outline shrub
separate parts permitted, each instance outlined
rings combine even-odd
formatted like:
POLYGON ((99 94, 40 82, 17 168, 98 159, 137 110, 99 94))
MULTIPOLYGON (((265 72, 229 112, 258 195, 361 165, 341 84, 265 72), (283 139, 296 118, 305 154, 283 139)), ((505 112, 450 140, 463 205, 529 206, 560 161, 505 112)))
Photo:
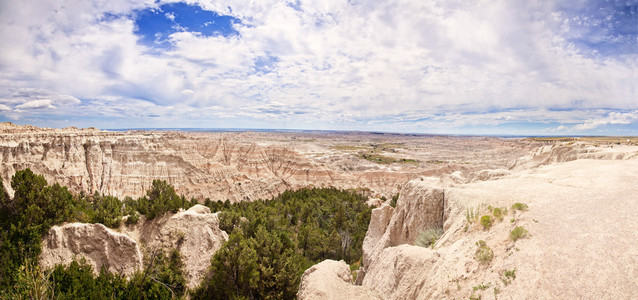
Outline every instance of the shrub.
POLYGON ((438 227, 436 226, 434 227, 430 227, 426 229, 420 231, 420 232, 414 242, 414 244, 423 247, 428 247, 432 245, 442 236, 443 232, 444 232, 442 227, 438 227))
POLYGON ((510 232, 510 236, 509 236, 512 241, 515 241, 521 238, 523 238, 527 236, 528 235, 528 231, 522 226, 517 226, 510 232))
POLYGON ((132 214, 128 216, 125 223, 127 224, 125 225, 130 225, 137 224, 139 220, 140 216, 139 213, 135 212, 132 213, 132 214))
POLYGON ((503 220, 503 216, 504 214, 502 209, 497 207, 493 209, 492 213, 497 220, 501 221, 503 220))
POLYGON ((484 264, 488 264, 493 260, 494 256, 493 250, 489 247, 487 246, 485 241, 481 240, 480 240, 475 244, 479 247, 478 248, 475 253, 475 257, 480 263, 484 264))
POLYGON ((524 203, 517 202, 512 205, 512 209, 515 210, 526 211, 528 209, 528 205, 524 203))
POLYGON ((512 280, 514 280, 516 277, 516 269, 511 269, 513 270, 507 270, 504 275, 501 279, 505 285, 506 286, 510 284, 512 280))
POLYGON ((480 222, 484 229, 489 229, 491 226, 493 221, 489 215, 485 215, 481 217, 481 221, 480 222))
POLYGON ((513 270, 507 270, 505 273, 505 277, 511 279, 515 279, 516 277, 516 269, 511 269, 513 270))
POLYGON ((478 221, 479 215, 479 207, 477 207, 475 211, 471 208, 466 208, 466 221, 471 224, 477 221, 478 221))
POLYGON ((395 208, 399 197, 399 193, 398 193, 393 196, 392 196, 391 200, 390 205, 391 206, 395 208))

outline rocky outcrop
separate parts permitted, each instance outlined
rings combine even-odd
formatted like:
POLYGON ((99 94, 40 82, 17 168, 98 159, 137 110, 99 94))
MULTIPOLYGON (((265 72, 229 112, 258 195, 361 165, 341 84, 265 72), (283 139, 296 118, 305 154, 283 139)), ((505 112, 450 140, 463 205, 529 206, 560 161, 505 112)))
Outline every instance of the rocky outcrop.
POLYGON ((397 187, 415 175, 410 173, 378 171, 370 166, 354 174, 347 170, 340 170, 338 166, 316 161, 313 154, 303 155, 287 145, 274 142, 258 143, 242 137, 251 133, 191 133, 135 131, 121 132, 111 132, 95 130, 61 129, 52 129, 6 124, 0 126, 0 175, 5 182, 10 182, 11 177, 16 171, 26 168, 43 175, 48 182, 56 182, 66 186, 74 192, 101 193, 121 197, 125 196, 138 197, 144 195, 154 179, 167 180, 180 194, 201 199, 241 201, 272 198, 285 190, 309 186, 332 186, 342 188, 366 187, 388 195, 396 191, 397 187))
POLYGON ((395 208, 385 205, 379 208, 374 209, 372 213, 369 228, 363 243, 363 252, 362 267, 356 282, 361 283, 367 275, 369 266, 373 265, 381 252, 386 248, 404 244, 412 244, 418 235, 420 231, 432 227, 443 227, 445 220, 445 190, 437 186, 437 179, 431 178, 423 178, 410 181, 402 188, 395 208))
POLYGON ((538 166, 570 161, 581 159, 614 160, 638 159, 638 151, 635 146, 621 145, 611 145, 599 146, 583 143, 572 143, 558 143, 539 147, 532 151, 528 154, 517 159, 511 163, 509 169, 514 170, 520 170, 533 168, 538 166))
POLYGON ((353 285, 352 278, 348 265, 343 261, 326 260, 313 266, 305 271, 302 277, 300 286, 296 297, 301 300, 322 299, 336 299, 383 299, 379 293, 371 288, 353 285))
POLYGON ((40 258, 40 265, 45 268, 50 268, 58 264, 67 264, 76 259, 85 259, 87 263, 93 266, 94 273, 98 274, 103 267, 109 271, 118 274, 130 275, 142 267, 142 255, 136 241, 130 237, 116 232, 100 224, 71 223, 60 226, 53 226, 45 237, 42 243, 42 252, 40 258))
POLYGON ((397 226, 400 213, 401 209, 414 208, 423 199, 421 195, 436 195, 432 185, 411 183, 402 189, 402 197, 409 195, 408 188, 423 190, 410 193, 418 196, 401 198, 393 213, 386 206, 375 209, 364 247, 364 276, 356 279, 361 286, 373 288, 385 299, 460 299, 464 298, 527 299, 535 298, 552 299, 558 298, 581 299, 622 299, 638 297, 638 284, 630 274, 638 274, 636 266, 638 247, 635 242, 638 237, 638 225, 631 219, 638 206, 636 197, 638 186, 632 183, 638 181, 638 159, 612 160, 601 156, 601 160, 581 159, 548 165, 531 170, 513 171, 508 175, 486 181, 479 181, 445 188, 444 213, 445 234, 430 249, 406 244, 393 245, 386 235, 396 228, 394 241, 405 241, 410 226, 397 226), (503 221, 496 220, 488 231, 477 222, 468 223, 465 217, 465 208, 478 209, 481 215, 489 215, 488 206, 510 208, 514 202, 526 203, 530 208, 524 212, 510 209, 503 221), (493 258, 482 262, 477 259, 478 241, 483 241, 493 254, 493 258), (529 232, 529 236, 513 241, 509 238, 511 230, 520 225, 529 232), (393 215, 382 237, 378 237, 389 212, 393 215), (416 203, 407 205, 400 200, 416 203), (582 216, 594 216, 596 223, 590 218, 582 216), (371 247, 377 239, 377 246, 371 247))
POLYGON ((141 230, 140 240, 151 249, 178 249, 181 255, 184 265, 184 270, 186 282, 189 288, 195 288, 206 274, 210 264, 210 260, 213 255, 223 244, 228 238, 227 232, 222 231, 219 227, 218 213, 211 213, 208 207, 201 205, 196 205, 187 210, 178 213, 158 222, 147 222, 141 230))
POLYGON ((166 180, 180 193, 189 198, 238 201, 247 201, 272 198, 285 190, 311 186, 319 187, 323 186, 347 189, 370 189, 370 196, 391 198, 409 180, 423 176, 438 176, 459 171, 465 173, 485 169, 506 168, 511 160, 534 145, 528 142, 490 138, 460 138, 411 135, 325 132, 302 133, 298 132, 191 132, 137 131, 115 132, 76 128, 54 129, 1 123, 0 128, 0 177, 8 184, 16 171, 26 168, 43 175, 49 183, 60 183, 74 192, 101 193, 119 197, 130 196, 135 198, 143 195, 155 179, 166 180), (394 163, 377 163, 361 158, 361 152, 374 151, 380 155, 394 159, 394 163))
POLYGON ((380 253, 376 263, 370 266, 362 283, 363 287, 374 287, 383 295, 383 299, 435 299, 444 298, 437 290, 436 277, 437 273, 436 269, 440 256, 432 249, 409 245, 401 245, 394 247, 386 248, 380 253))

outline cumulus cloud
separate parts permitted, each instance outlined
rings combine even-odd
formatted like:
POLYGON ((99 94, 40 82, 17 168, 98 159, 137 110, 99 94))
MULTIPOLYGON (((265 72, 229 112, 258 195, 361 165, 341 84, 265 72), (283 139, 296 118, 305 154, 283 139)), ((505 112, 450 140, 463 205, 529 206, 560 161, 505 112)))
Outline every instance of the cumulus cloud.
POLYGON ((630 124, 638 120, 638 111, 634 111, 630 112, 610 112, 606 117, 602 118, 591 119, 581 124, 574 126, 573 129, 578 130, 587 130, 596 128, 604 125, 613 124, 630 124))
MULTIPOLYGON (((557 128, 561 124, 577 130, 589 130, 611 124, 634 124, 636 119, 612 115, 637 109, 638 53, 605 53, 595 55, 580 42, 576 31, 595 26, 576 22, 583 19, 590 11, 567 9, 562 1, 494 1, 478 0, 465 2, 388 0, 376 1, 299 1, 292 4, 280 1, 189 1, 192 5, 240 20, 232 26, 239 34, 209 36, 186 30, 176 31, 166 38, 172 47, 159 48, 143 44, 136 33, 135 14, 148 8, 159 9, 160 2, 115 0, 102 3, 68 0, 30 1, 5 1, 0 4, 0 89, 14 91, 1 97, 0 103, 10 109, 13 117, 27 116, 27 108, 44 107, 51 113, 80 115, 88 121, 103 118, 127 120, 119 126, 133 126, 131 118, 148 119, 148 124, 161 124, 165 127, 181 127, 192 123, 196 127, 230 127, 277 126, 293 128, 358 129, 400 131, 459 131, 476 126, 506 126, 510 124, 545 124, 546 128, 557 128)), ((178 20, 176 12, 161 13, 172 21, 178 20)), ((10 111, 0 108, 5 116, 10 111)))

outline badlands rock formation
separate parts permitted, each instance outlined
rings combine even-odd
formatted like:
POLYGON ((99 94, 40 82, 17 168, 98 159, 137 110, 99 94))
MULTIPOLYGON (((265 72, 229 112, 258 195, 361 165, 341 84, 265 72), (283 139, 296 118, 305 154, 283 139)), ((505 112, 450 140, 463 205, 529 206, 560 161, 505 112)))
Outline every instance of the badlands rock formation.
POLYGON ((299 291, 297 295, 298 299, 302 300, 323 299, 360 299, 364 300, 383 299, 381 294, 372 289, 365 287, 353 285, 352 278, 349 267, 344 261, 325 260, 305 271, 302 277, 299 291))
MULTIPOLYGON (((465 184, 448 184, 443 188, 444 198, 443 221, 445 232, 441 239, 431 248, 415 247, 408 238, 415 229, 425 225, 422 221, 413 225, 392 220, 411 220, 400 215, 401 202, 421 203, 431 201, 434 208, 440 200, 430 184, 416 180, 405 186, 404 190, 424 189, 420 194, 411 192, 415 197, 400 199, 395 210, 385 206, 373 210, 372 220, 364 245, 364 255, 361 285, 378 291, 384 299, 457 299, 470 297, 488 299, 630 299, 638 297, 638 237, 638 225, 635 221, 635 213, 638 209, 638 147, 625 147, 619 155, 598 155, 618 150, 586 148, 586 156, 593 153, 597 159, 577 159, 581 155, 543 158, 542 161, 568 161, 546 164, 535 168, 517 171, 488 181, 481 181, 465 184), (515 201, 530 205, 527 211, 515 211, 511 209, 502 221, 496 221, 488 231, 476 223, 469 224, 464 216, 467 208, 480 208, 481 215, 490 214, 486 207, 510 207, 515 201), (480 263, 475 257, 478 240, 483 240, 493 250, 494 258, 488 263, 480 263), (517 226, 522 226, 529 231, 529 236, 515 241, 510 240, 508 233, 517 226), (384 242, 390 239, 401 244, 384 242)), ((440 211, 435 211, 424 219, 439 220, 440 211)), ((534 160, 537 154, 518 161, 534 160)), ((545 153, 545 149, 534 153, 545 153)))
POLYGON ((139 225, 126 228, 128 234, 134 237, 149 249, 178 249, 183 259, 186 283, 189 288, 195 288, 206 274, 212 256, 223 244, 228 238, 228 234, 219 228, 218 213, 212 213, 208 207, 200 205, 195 205, 187 210, 176 214, 163 216, 151 221, 143 222, 139 225))
MULTIPOLYGON (((228 133, 212 132, 196 133, 133 131, 117 132, 73 128, 50 129, 1 123, 0 128, 0 175, 5 183, 10 183, 11 177, 17 170, 28 168, 45 177, 50 184, 56 182, 69 187, 72 191, 136 197, 144 195, 154 179, 167 180, 178 192, 190 198, 239 201, 271 198, 285 190, 308 186, 332 186, 340 188, 367 188, 372 190, 372 195, 391 197, 409 180, 421 176, 437 176, 457 171, 465 174, 484 169, 507 168, 512 160, 526 153, 539 143, 529 141, 480 138, 385 134, 317 132, 238 132, 228 133), (362 158, 365 153, 377 155, 395 163, 378 163, 362 158)), ((9 184, 5 187, 12 193, 9 184)))
POLYGON ((216 213, 211 213, 209 208, 201 205, 195 205, 189 209, 173 215, 167 215, 148 221, 142 220, 136 225, 120 228, 124 233, 118 233, 100 224, 91 224, 75 223, 52 227, 42 243, 43 247, 40 262, 42 267, 49 268, 59 264, 68 264, 74 259, 86 258, 87 263, 93 265, 96 275, 104 265, 111 272, 129 275, 142 268, 142 251, 152 252, 158 250, 168 251, 175 249, 179 250, 183 260, 186 283, 189 288, 193 288, 197 286, 206 274, 212 256, 228 238, 227 233, 219 229, 219 221, 216 213))
POLYGON ((58 264, 67 264, 76 259, 84 258, 88 264, 93 265, 93 271, 97 275, 103 267, 112 273, 130 275, 142 267, 142 255, 137 242, 129 236, 118 233, 100 224, 71 223, 60 226, 53 226, 42 242, 42 252, 39 264, 44 268, 51 268, 58 264))

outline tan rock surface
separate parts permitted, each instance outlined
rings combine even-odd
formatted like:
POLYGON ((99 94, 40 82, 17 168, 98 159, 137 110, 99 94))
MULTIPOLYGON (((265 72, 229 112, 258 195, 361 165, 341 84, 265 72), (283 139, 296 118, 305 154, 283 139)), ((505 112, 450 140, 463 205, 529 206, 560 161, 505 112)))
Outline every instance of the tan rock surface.
POLYGON ((383 299, 380 294, 373 289, 366 287, 353 285, 352 278, 349 267, 344 261, 325 260, 313 266, 304 272, 297 296, 300 300, 323 299, 383 299))
POLYGON ((186 210, 172 215, 168 214, 161 216, 149 221, 142 218, 138 224, 121 228, 125 233, 140 242, 149 252, 155 250, 169 250, 178 249, 183 259, 186 283, 189 288, 193 288, 197 286, 206 274, 212 257, 228 238, 228 234, 219 228, 219 222, 218 213, 212 213, 208 207, 201 205, 196 205, 186 210))
POLYGON ((480 138, 387 134, 318 132, 238 132, 228 133, 212 132, 196 133, 192 132, 138 131, 116 132, 71 128, 59 129, 41 128, 1 123, 0 128, 0 176, 7 184, 15 172, 28 167, 36 173, 44 175, 48 182, 63 184, 73 191, 97 192, 117 196, 142 197, 154 179, 167 180, 180 194, 201 199, 241 201, 271 198, 287 189, 311 186, 331 186, 339 188, 370 188, 372 196, 390 198, 409 180, 423 176, 436 176, 457 171, 465 173, 484 169, 507 168, 511 160, 524 154, 537 144, 529 141, 480 138), (392 163, 380 163, 362 159, 363 153, 372 153, 396 161, 392 163), (414 162, 401 163, 402 158, 414 162))
POLYGON ((92 265, 94 273, 98 274, 103 266, 112 273, 129 275, 142 268, 142 255, 136 241, 126 235, 118 233, 100 224, 71 223, 60 226, 53 226, 45 237, 42 243, 42 252, 40 258, 40 265, 45 268, 51 268, 58 264, 67 264, 76 259, 84 258, 88 264, 92 265))
POLYGON ((362 285, 376 288, 387 299, 457 299, 480 295, 484 298, 521 299, 632 299, 638 297, 638 252, 638 225, 634 217, 638 204, 638 160, 594 160, 581 159, 518 172, 493 180, 446 188, 445 193, 448 229, 432 250, 406 245, 384 248, 367 267, 362 285), (515 201, 529 204, 529 211, 510 211, 503 221, 495 222, 491 229, 485 230, 475 223, 468 227, 464 215, 466 207, 481 207, 481 215, 487 213, 486 205, 510 207, 515 201), (484 240, 494 253, 494 259, 488 264, 480 264, 474 257, 478 240, 484 240), (516 226, 524 226, 531 235, 512 243, 508 233, 516 226), (505 284, 505 271, 516 269, 516 278, 505 284), (486 286, 485 290, 475 289, 480 285, 486 286))

